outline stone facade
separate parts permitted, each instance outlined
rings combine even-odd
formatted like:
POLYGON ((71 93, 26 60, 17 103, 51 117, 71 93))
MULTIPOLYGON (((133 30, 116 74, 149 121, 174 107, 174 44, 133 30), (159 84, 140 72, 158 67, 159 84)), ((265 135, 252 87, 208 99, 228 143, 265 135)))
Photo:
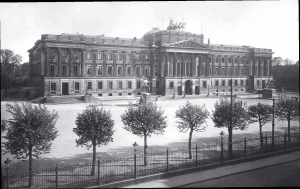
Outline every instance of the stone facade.
POLYGON ((94 96, 116 96, 139 95, 142 91, 143 77, 150 81, 150 92, 154 95, 197 95, 210 92, 230 92, 230 79, 233 78, 233 91, 243 91, 260 89, 265 87, 271 75, 271 59, 273 53, 271 49, 257 48, 246 46, 240 46, 204 43, 204 35, 193 34, 189 32, 175 30, 161 30, 154 28, 139 39, 135 38, 129 39, 114 37, 78 35, 67 34, 55 35, 44 34, 28 52, 30 64, 30 83, 40 87, 40 96, 75 95, 90 94, 94 96))

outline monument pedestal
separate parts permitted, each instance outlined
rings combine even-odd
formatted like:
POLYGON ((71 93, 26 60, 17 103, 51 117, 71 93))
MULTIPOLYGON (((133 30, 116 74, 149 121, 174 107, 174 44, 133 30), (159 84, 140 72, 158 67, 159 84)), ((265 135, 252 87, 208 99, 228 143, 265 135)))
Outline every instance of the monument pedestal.
POLYGON ((271 89, 266 88, 262 89, 262 97, 265 98, 272 98, 275 94, 275 89, 271 89))
POLYGON ((141 92, 140 100, 139 103, 144 103, 148 101, 151 101, 151 93, 141 92))

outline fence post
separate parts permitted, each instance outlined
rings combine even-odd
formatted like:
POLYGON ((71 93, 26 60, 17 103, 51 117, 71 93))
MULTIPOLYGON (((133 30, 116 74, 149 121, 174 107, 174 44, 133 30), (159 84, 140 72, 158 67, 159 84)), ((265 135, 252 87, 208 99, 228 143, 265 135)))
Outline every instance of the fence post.
POLYGON ((134 154, 134 178, 137 178, 137 170, 136 167, 137 169, 136 160, 136 154, 134 154))
POLYGON ((245 136, 244 143, 244 158, 246 158, 246 138, 245 136))
POLYGON ((98 185, 100 185, 100 159, 98 159, 98 185))
POLYGON ((267 134, 266 132, 265 139, 265 153, 267 153, 267 134))
POLYGON ((285 130, 284 141, 284 149, 286 149, 286 132, 285 130))
POLYGON ((169 152, 167 148, 167 173, 169 170, 169 152))
POLYGON ((58 189, 58 168, 56 163, 55 172, 55 188, 58 189))
POLYGON ((198 164, 197 162, 198 158, 198 145, 196 145, 196 165, 195 165, 197 168, 198 164))
POLYGON ((223 141, 221 141, 221 162, 223 162, 223 141))

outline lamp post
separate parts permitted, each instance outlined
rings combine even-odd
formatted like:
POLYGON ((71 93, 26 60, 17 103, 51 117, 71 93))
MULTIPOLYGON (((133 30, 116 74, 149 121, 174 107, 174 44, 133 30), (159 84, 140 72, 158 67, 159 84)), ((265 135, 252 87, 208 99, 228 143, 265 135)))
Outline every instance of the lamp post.
POLYGON ((136 160, 136 154, 138 143, 135 141, 134 145, 133 143, 134 149, 134 177, 135 179, 137 175, 136 172, 137 174, 136 167, 137 169, 136 160))
POLYGON ((7 184, 6 182, 7 186, 7 189, 9 188, 9 186, 8 179, 9 181, 8 176, 8 172, 9 166, 11 162, 11 159, 10 161, 8 157, 6 161, 4 161, 5 164, 6 174, 7 172, 6 176, 6 180, 7 184))

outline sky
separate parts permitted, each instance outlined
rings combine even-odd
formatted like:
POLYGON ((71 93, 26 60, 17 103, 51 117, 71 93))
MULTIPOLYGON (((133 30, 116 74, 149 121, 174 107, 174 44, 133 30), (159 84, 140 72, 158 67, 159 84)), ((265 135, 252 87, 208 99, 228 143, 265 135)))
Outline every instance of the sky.
POLYGON ((169 18, 173 18, 174 21, 180 22, 184 21, 186 25, 185 31, 201 34, 201 21, 205 44, 210 37, 210 44, 244 45, 248 45, 259 48, 269 48, 274 52, 273 57, 289 58, 295 61, 299 60, 299 18, 298 1, 294 0, 282 0, 280 1, 226 1, 209 2, 205 1, 191 2, 89 2, 72 2, 50 3, 0 3, 1 39, 1 49, 9 49, 23 57, 22 63, 29 61, 27 50, 31 48, 38 39, 40 39, 42 34, 50 34, 59 35, 63 33, 90 35, 95 36, 103 34, 108 37, 133 38, 135 37, 140 38, 147 32, 156 27, 166 29, 169 23, 169 18))

